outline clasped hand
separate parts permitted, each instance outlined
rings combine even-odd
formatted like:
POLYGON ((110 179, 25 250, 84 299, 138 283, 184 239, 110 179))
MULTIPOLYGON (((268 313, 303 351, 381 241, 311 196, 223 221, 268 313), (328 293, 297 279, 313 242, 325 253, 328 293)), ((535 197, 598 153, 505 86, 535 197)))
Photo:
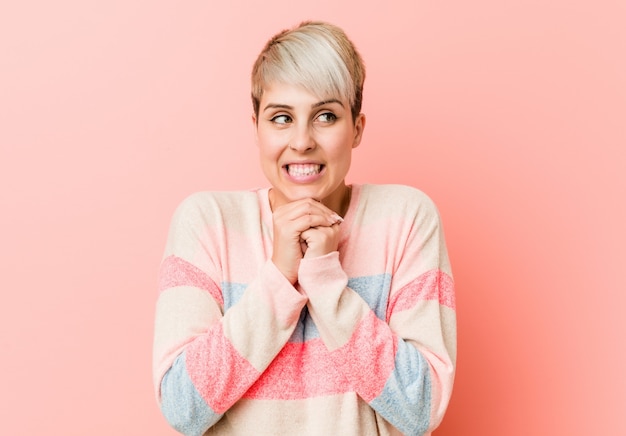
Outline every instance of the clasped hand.
POLYGON ((287 279, 293 284, 297 281, 299 264, 302 258, 311 258, 321 256, 337 250, 339 241, 339 225, 342 220, 336 213, 319 202, 312 199, 302 199, 277 207, 273 214, 273 232, 274 232, 272 261, 287 279))

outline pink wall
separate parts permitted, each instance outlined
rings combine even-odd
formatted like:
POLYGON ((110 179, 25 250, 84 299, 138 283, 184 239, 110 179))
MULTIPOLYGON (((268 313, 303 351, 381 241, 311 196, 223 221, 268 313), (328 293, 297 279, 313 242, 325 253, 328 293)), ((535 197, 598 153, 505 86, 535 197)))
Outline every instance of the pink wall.
POLYGON ((625 308, 626 136, 626 8, 624 1, 394 1, 375 6, 367 2, 299 2, 116 0, 105 2, 69 0, 25 1, 0 5, 0 267, 2 283, 0 310, 0 429, 6 435, 172 435, 156 408, 150 382, 150 361, 156 274, 172 210, 183 197, 196 190, 248 188, 265 184, 257 165, 250 121, 248 74, 254 57, 271 33, 307 18, 327 19, 344 27, 362 51, 368 65, 364 110, 369 117, 364 142, 355 152, 351 182, 402 182, 420 187, 436 200, 443 216, 458 290, 459 359, 457 384, 448 414, 438 435, 479 435, 483 436, 625 434, 623 411, 626 404, 625 308))

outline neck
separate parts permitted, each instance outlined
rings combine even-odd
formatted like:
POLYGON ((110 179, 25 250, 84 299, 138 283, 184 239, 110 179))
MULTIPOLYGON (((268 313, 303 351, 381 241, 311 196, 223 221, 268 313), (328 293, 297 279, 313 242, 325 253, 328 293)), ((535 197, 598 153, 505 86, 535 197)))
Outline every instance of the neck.
MULTIPOLYGON (((352 187, 342 182, 330 195, 320 201, 327 207, 342 217, 346 214, 350 204, 352 187)), ((290 201, 272 188, 269 189, 269 197, 270 207, 273 212, 277 206, 290 202, 290 201)))
POLYGON ((343 217, 346 213, 349 207, 351 196, 352 187, 342 183, 330 196, 322 200, 322 203, 330 209, 337 213, 339 215, 343 217))

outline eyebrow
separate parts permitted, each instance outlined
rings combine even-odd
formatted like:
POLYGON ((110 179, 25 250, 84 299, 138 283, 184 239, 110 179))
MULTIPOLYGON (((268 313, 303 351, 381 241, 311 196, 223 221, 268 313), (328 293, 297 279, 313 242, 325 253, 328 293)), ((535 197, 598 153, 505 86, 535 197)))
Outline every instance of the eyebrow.
MULTIPOLYGON (((285 109, 292 110, 293 106, 288 105, 284 104, 274 103, 269 103, 263 108, 263 112, 269 109, 285 109)), ((327 104, 336 103, 343 107, 343 103, 339 100, 334 98, 332 99, 325 100, 312 104, 311 107, 312 109, 323 106, 327 104)))
POLYGON ((327 104, 336 103, 342 106, 343 108, 343 104, 340 100, 336 99, 332 98, 334 99, 325 100, 314 104, 312 107, 313 108, 319 107, 327 104))

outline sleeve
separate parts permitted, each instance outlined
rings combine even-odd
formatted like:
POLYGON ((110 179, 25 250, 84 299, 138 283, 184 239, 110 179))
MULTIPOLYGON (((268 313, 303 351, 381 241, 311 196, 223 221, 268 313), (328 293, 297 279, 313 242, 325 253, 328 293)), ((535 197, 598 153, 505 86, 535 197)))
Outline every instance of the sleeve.
POLYGON ((429 434, 438 426, 448 405, 455 373, 456 345, 456 326, 454 290, 441 224, 435 205, 426 198, 420 205, 403 244, 393 273, 385 319, 380 319, 360 295, 348 287, 348 278, 341 265, 338 252, 312 259, 303 259, 300 268, 299 281, 309 300, 307 304, 322 339, 333 356, 334 363, 350 382, 358 395, 370 405, 388 424, 407 435, 429 434))
POLYGON ((239 399, 260 376, 288 340, 296 325, 301 311, 307 299, 295 290, 270 261, 264 264, 257 278, 248 285, 239 301, 223 313, 223 297, 219 279, 219 253, 230 247, 215 247, 220 238, 210 236, 221 226, 214 217, 220 215, 219 210, 205 205, 192 198, 184 202, 175 213, 171 226, 165 255, 160 268, 159 279, 160 292, 156 307, 153 359, 153 373, 156 395, 163 414, 172 427, 186 435, 203 435, 239 399))

